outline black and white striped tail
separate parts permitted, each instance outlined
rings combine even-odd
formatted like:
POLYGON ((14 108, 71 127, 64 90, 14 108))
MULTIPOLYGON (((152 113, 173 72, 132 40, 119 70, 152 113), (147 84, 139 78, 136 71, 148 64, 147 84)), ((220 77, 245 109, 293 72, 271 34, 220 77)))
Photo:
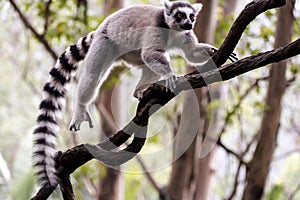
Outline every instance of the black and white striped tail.
POLYGON ((93 37, 93 31, 86 36, 82 38, 80 38, 76 44, 69 47, 67 49, 63 54, 61 54, 54 67, 50 72, 49 81, 44 85, 43 92, 43 99, 39 106, 40 114, 37 120, 37 126, 34 131, 33 158, 34 166, 35 166, 38 179, 43 185, 48 184, 55 186, 60 182, 56 172, 54 159, 55 155, 56 135, 59 129, 58 124, 58 119, 61 118, 61 111, 65 103, 64 97, 67 91, 66 85, 70 82, 73 75, 74 75, 80 61, 84 59, 90 47, 93 37))

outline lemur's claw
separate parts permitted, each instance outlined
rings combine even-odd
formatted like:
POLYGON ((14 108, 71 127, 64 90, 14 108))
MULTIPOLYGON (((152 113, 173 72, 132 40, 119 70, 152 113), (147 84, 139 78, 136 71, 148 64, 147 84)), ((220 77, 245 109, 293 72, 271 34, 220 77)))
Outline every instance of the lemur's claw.
POLYGON ((172 75, 172 76, 166 79, 166 91, 170 90, 169 89, 174 93, 176 86, 176 82, 178 79, 179 78, 175 75, 172 75))
MULTIPOLYGON (((238 60, 237 54, 234 52, 232 52, 228 58, 231 62, 234 62, 238 60)), ((212 48, 213 53, 214 53, 219 50, 215 48, 212 48)))
POLYGON ((213 47, 211 49, 213 52, 214 54, 217 50, 218 52, 218 49, 213 47))
POLYGON ((84 113, 76 114, 76 111, 75 114, 74 114, 70 124, 69 129, 71 131, 79 131, 80 129, 81 124, 83 121, 87 121, 89 123, 89 127, 92 128, 93 128, 93 124, 90 116, 88 112, 86 111, 82 112, 84 113))
POLYGON ((87 119, 85 120, 87 120, 89 124, 89 128, 93 128, 93 123, 89 114, 87 112, 87 119))
POLYGON ((70 126, 69 127, 70 132, 71 131, 75 131, 75 132, 80 130, 80 127, 81 123, 71 122, 70 126))

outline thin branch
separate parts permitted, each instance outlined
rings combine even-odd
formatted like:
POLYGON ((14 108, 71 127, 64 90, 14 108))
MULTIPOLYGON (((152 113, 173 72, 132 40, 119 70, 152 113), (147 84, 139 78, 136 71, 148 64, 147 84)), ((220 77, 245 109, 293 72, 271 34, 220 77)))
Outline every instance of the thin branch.
POLYGON ((258 86, 259 82, 265 80, 269 78, 267 77, 261 77, 263 78, 256 79, 256 81, 252 84, 250 86, 241 96, 239 99, 239 100, 233 107, 231 111, 227 111, 227 112, 222 130, 221 130, 219 135, 222 135, 225 131, 233 115, 237 112, 241 105, 243 101, 250 93, 253 89, 258 86))
POLYGON ((217 144, 222 148, 228 153, 234 156, 238 159, 238 161, 247 166, 249 164, 244 161, 242 156, 232 150, 227 147, 222 143, 221 139, 220 137, 217 141, 217 144))
POLYGON ((249 142, 246 146, 246 147, 242 153, 243 154, 241 154, 243 158, 249 151, 254 142, 256 141, 259 136, 260 138, 260 134, 262 133, 258 132, 252 137, 251 141, 249 141, 249 142))
POLYGON ((285 0, 256 0, 248 4, 235 21, 229 33, 225 39, 216 55, 214 55, 213 60, 217 61, 216 62, 216 66, 220 66, 225 63, 231 53, 240 39, 244 31, 248 25, 252 21, 260 14, 264 12, 269 9, 280 7, 286 4, 285 0), (243 17, 246 16, 248 17, 243 17))
POLYGON ((44 37, 43 35, 39 34, 27 19, 25 16, 18 7, 14 1, 15 0, 9 0, 9 1, 15 10, 18 14, 25 27, 27 27, 33 34, 37 40, 41 43, 42 43, 45 48, 49 53, 54 60, 57 60, 58 57, 54 50, 51 47, 47 41, 44 37))
POLYGON ((241 162, 239 162, 239 163, 236 174, 235 178, 234 185, 232 192, 227 200, 231 200, 234 199, 235 195, 237 191, 237 188, 239 184, 239 180, 238 180, 241 169, 243 163, 241 162))
POLYGON ((49 20, 51 12, 50 10, 50 6, 52 2, 52 0, 47 0, 49 1, 45 2, 45 8, 46 6, 45 11, 45 17, 44 28, 42 36, 43 35, 44 37, 48 29, 49 24, 49 20))
POLYGON ((157 183, 154 179, 149 171, 146 166, 142 159, 141 159, 139 155, 137 155, 136 158, 137 160, 144 172, 146 177, 154 188, 159 194, 160 196, 164 196, 164 192, 163 190, 157 183))
POLYGON ((296 81, 297 77, 296 73, 294 74, 293 75, 290 79, 289 78, 286 82, 286 87, 288 88, 289 87, 296 81))

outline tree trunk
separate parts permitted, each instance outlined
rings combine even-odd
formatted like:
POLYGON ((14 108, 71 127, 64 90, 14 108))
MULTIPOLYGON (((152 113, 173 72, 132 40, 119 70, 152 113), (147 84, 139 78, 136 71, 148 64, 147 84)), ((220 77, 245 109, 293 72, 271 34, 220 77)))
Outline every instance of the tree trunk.
MULTIPOLYGON (((118 130, 118 127, 115 126, 121 121, 121 117, 120 113, 122 113, 120 103, 120 97, 116 98, 120 93, 118 86, 106 86, 105 82, 100 89, 99 95, 96 100, 96 104, 100 114, 100 126, 102 130, 106 137, 110 136, 118 130), (120 112, 113 112, 113 110, 117 110, 120 112), (113 100, 113 94, 115 98, 113 100)), ((105 167, 106 174, 104 178, 100 173, 99 191, 98 198, 100 200, 118 200, 123 199, 123 194, 124 192, 122 176, 120 171, 113 168, 105 167)), ((123 7, 123 0, 105 0, 105 13, 109 15, 112 11, 117 10, 123 7)), ((113 70, 110 75, 107 79, 106 82, 110 81, 111 77, 118 76, 119 70, 113 70)))
POLYGON ((233 13, 234 12, 235 12, 237 4, 237 0, 225 0, 223 7, 224 11, 224 14, 225 16, 233 13))
MULTIPOLYGON (((266 100, 266 109, 264 112, 260 129, 261 135, 256 148, 248 173, 247 180, 247 185, 244 191, 243 200, 261 199, 264 192, 265 186, 276 144, 278 130, 280 125, 281 101, 286 88, 286 81, 285 77, 286 71, 287 61, 286 60, 273 64, 270 70, 270 74, 268 90, 266 100)), ((275 48, 283 46, 289 43, 291 39, 294 18, 293 16, 294 0, 287 1, 287 5, 279 9, 278 19, 276 28, 275 43, 275 48)))
MULTIPOLYGON (((197 191, 196 187, 201 186, 202 191, 207 191, 210 180, 210 162, 200 162, 198 152, 202 142, 197 142, 197 137, 195 137, 194 141, 184 153, 173 164, 173 166, 168 190, 171 196, 175 199, 193 199, 198 195, 197 199, 202 199, 202 197, 197 191), (201 181, 198 183, 200 177, 202 177, 201 181), (201 165, 201 170, 198 169, 201 165)), ((175 155, 181 153, 180 144, 185 142, 186 133, 191 133, 193 131, 197 131, 196 135, 199 135, 201 139, 208 127, 209 121, 206 116, 206 107, 209 102, 209 100, 207 88, 185 92, 184 107, 183 112, 191 113, 188 115, 182 114, 180 125, 181 127, 177 134, 178 137, 175 146, 175 155), (196 130, 192 130, 191 122, 199 124, 196 130), (199 120, 195 122, 194 116, 197 115, 199 120), (199 108, 199 112, 195 111, 197 106, 199 108), (195 96, 196 93, 197 99, 195 96)), ((199 1, 198 2, 203 4, 203 9, 199 14, 197 18, 197 22, 194 30, 199 42, 205 42, 212 43, 214 39, 214 32, 216 25, 216 17, 214 16, 217 6, 217 0, 199 1)), ((186 72, 190 72, 195 69, 189 66, 186 72)), ((204 160, 210 160, 211 155, 208 155, 204 160)))
MULTIPOLYGON (((197 20, 198 20, 195 28, 196 32, 199 42, 214 43, 214 33, 216 28, 217 20, 216 13, 218 4, 218 0, 199 0, 196 1, 203 4, 203 9, 198 16, 197 20)), ((209 193, 210 183, 213 173, 211 166, 212 161, 214 156, 215 148, 214 148, 204 157, 199 159, 199 152, 197 155, 197 160, 195 169, 196 171, 196 188, 194 196, 194 199, 201 200, 207 200, 209 197, 209 193)), ((203 142, 204 137, 207 135, 208 130, 211 120, 207 115, 207 111, 208 105, 211 101, 210 93, 214 92, 214 96, 220 97, 220 91, 218 86, 209 87, 210 91, 206 88, 199 89, 198 94, 198 98, 200 110, 200 125, 198 134, 199 138, 198 147, 196 150, 197 152, 201 151, 201 147, 204 143, 203 142)))

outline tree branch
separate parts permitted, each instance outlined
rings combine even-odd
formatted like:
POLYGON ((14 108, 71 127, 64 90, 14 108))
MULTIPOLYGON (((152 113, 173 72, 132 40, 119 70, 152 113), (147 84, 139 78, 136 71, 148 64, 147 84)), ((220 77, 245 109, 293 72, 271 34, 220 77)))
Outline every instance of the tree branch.
MULTIPOLYGON (((70 149, 57 157, 59 166, 57 170, 60 178, 68 177, 72 173, 79 167, 94 158, 96 158, 107 164, 115 166, 123 163, 134 157, 141 149, 145 142, 149 117, 160 108, 157 105, 163 106, 177 95, 183 91, 198 88, 205 87, 210 84, 217 82, 225 81, 252 70, 262 67, 271 63, 280 61, 291 57, 300 54, 300 39, 284 47, 276 49, 245 58, 234 63, 226 65, 216 68, 215 62, 218 66, 222 65, 229 56, 239 40, 246 26, 258 15, 268 9, 284 5, 285 0, 257 0, 248 5, 238 18, 217 54, 208 62, 202 67, 210 70, 201 74, 197 71, 191 73, 184 76, 180 77, 176 83, 176 87, 175 94, 170 91, 166 91, 165 85, 165 81, 160 81, 152 85, 144 92, 144 96, 140 101, 135 116, 124 129, 118 132, 105 141, 95 145, 86 144, 77 146, 70 149), (135 135, 132 143, 122 150, 113 152, 112 150, 124 143, 132 136, 130 135, 135 135), (92 155, 90 152, 92 150, 97 153, 92 155)), ((55 188, 45 184, 33 199, 47 199, 55 188)))
POLYGON ((266 80, 269 78, 267 77, 261 77, 263 78, 256 79, 254 83, 252 83, 248 89, 240 96, 239 100, 233 107, 230 111, 228 110, 225 117, 224 121, 223 126, 219 134, 220 136, 220 138, 225 131, 230 122, 231 119, 236 113, 240 108, 244 100, 250 93, 252 91, 257 87, 260 81, 266 80))
POLYGON ((46 6, 45 11, 44 18, 45 16, 44 28, 42 36, 44 37, 47 31, 49 26, 50 16, 51 12, 50 10, 50 6, 52 2, 52 0, 47 0, 49 1, 45 2, 45 8, 46 6))
POLYGON ((248 4, 235 21, 223 43, 219 49, 219 50, 213 57, 214 62, 215 60, 216 66, 220 66, 225 63, 231 53, 240 39, 242 35, 242 34, 246 28, 250 23, 252 21, 260 14, 264 12, 269 9, 280 7, 284 5, 285 5, 286 1, 284 0, 256 0, 248 4))
POLYGON ((241 162, 239 162, 239 163, 236 174, 234 182, 234 186, 232 191, 230 195, 226 200, 230 200, 234 199, 234 198, 236 194, 239 183, 239 177, 241 169, 243 163, 241 162))
POLYGON ((15 10, 18 14, 25 27, 27 27, 33 34, 37 40, 41 43, 42 43, 45 48, 49 53, 54 60, 57 60, 58 57, 54 50, 51 47, 47 41, 44 37, 43 35, 39 34, 27 19, 25 16, 18 7, 14 1, 15 0, 9 0, 9 1, 15 10))

